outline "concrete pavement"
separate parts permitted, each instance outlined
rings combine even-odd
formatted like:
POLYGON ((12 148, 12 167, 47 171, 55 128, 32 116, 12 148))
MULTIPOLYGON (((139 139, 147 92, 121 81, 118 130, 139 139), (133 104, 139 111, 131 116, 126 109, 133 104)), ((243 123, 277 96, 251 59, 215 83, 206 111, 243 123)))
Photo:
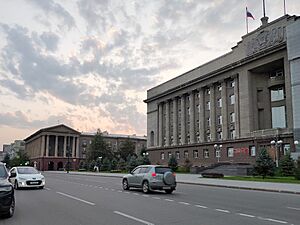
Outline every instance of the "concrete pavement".
MULTIPOLYGON (((265 191, 274 192, 278 192, 296 194, 300 194, 300 184, 291 184, 281 183, 265 182, 243 181, 226 180, 220 179, 202 178, 200 174, 176 174, 176 178, 178 183, 207 186, 220 187, 240 189, 251 190, 265 191)), ((117 173, 109 173, 81 172, 77 172, 71 171, 70 174, 73 175, 80 175, 112 177, 117 177, 122 178, 125 174, 117 173)), ((62 171, 47 171, 47 173, 67 173, 62 171)))

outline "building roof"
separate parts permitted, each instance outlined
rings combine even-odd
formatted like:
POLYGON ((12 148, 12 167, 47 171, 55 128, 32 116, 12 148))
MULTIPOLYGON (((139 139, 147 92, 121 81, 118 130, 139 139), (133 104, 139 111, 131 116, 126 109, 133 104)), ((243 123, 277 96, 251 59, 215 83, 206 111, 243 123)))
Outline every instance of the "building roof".
MULTIPOLYGON (((147 140, 147 137, 145 136, 128 135, 124 134, 110 134, 106 132, 105 134, 105 131, 102 135, 104 136, 102 137, 115 138, 127 138, 132 139, 147 140)), ((83 132, 80 134, 87 136, 93 136, 97 133, 95 132, 83 132)))

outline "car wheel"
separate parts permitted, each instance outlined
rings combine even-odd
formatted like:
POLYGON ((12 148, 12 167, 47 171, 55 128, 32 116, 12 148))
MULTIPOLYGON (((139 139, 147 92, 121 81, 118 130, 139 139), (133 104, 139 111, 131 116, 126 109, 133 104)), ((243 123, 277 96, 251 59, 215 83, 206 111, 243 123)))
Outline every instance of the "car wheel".
POLYGON ((167 189, 169 190, 165 190, 165 192, 168 194, 170 194, 175 190, 171 189, 167 189))
POLYGON ((18 183, 17 180, 15 180, 14 187, 15 190, 19 189, 18 183))
POLYGON ((9 218, 13 216, 15 209, 15 198, 13 197, 11 206, 10 207, 8 211, 5 215, 5 217, 9 218))
POLYGON ((127 179, 123 179, 122 184, 123 190, 129 190, 129 186, 128 181, 127 179))
POLYGON ((145 193, 149 193, 149 185, 148 181, 144 181, 142 187, 142 191, 145 193))

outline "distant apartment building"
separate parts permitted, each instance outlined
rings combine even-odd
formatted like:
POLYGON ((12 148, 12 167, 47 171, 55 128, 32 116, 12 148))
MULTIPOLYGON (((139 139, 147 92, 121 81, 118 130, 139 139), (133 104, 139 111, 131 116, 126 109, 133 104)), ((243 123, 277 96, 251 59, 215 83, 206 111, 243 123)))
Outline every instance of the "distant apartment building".
MULTIPOLYGON (((29 155, 31 163, 34 163, 39 170, 59 170, 64 169, 69 159, 72 169, 78 169, 80 162, 85 160, 87 152, 95 133, 82 133, 62 124, 60 125, 54 126, 41 129, 31 135, 25 139, 25 151, 29 155)), ((146 145, 147 138, 143 136, 142 137, 134 135, 124 135, 108 134, 107 132, 103 132, 103 136, 108 145, 111 146, 113 151, 117 151, 121 145, 126 140, 131 140, 135 145, 135 151, 137 155, 146 145)))
POLYGON ((4 144, 3 147, 3 156, 4 158, 7 153, 9 155, 10 159, 14 158, 19 151, 24 151, 25 149, 25 142, 22 140, 15 140, 13 143, 9 144, 4 144))
POLYGON ((147 91, 147 135, 148 139, 147 146, 151 161, 155 163, 166 164, 173 154, 182 166, 187 159, 197 166, 208 166, 220 162, 243 163, 254 163, 260 149, 265 147, 275 161, 291 150, 296 157, 300 152, 299 145, 295 145, 294 141, 300 141, 300 85, 299 81, 300 73, 300 17, 286 15, 268 24, 265 18, 261 27, 243 36, 241 41, 230 52, 147 91))

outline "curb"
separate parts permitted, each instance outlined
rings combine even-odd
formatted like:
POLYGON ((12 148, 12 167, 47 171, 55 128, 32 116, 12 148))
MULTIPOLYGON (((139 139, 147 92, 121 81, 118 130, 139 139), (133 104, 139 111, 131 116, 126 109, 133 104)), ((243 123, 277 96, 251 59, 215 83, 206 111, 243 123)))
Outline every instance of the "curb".
MULTIPOLYGON (((248 190, 260 191, 267 192, 279 193, 294 194, 300 195, 300 191, 292 191, 282 190, 268 189, 260 188, 244 187, 228 185, 224 185, 220 184, 221 185, 215 184, 211 184, 199 183, 183 181, 177 181, 177 183, 184 184, 192 185, 205 186, 212 187, 227 188, 231 189, 248 190)), ((75 172, 70 172, 69 175, 75 175, 94 176, 106 177, 115 178, 120 178, 124 177, 120 175, 115 175, 115 176, 108 174, 107 175, 101 174, 95 174, 91 173, 87 174, 83 174, 75 172)), ((52 173, 61 174, 62 172, 51 171, 50 173, 52 173)))

